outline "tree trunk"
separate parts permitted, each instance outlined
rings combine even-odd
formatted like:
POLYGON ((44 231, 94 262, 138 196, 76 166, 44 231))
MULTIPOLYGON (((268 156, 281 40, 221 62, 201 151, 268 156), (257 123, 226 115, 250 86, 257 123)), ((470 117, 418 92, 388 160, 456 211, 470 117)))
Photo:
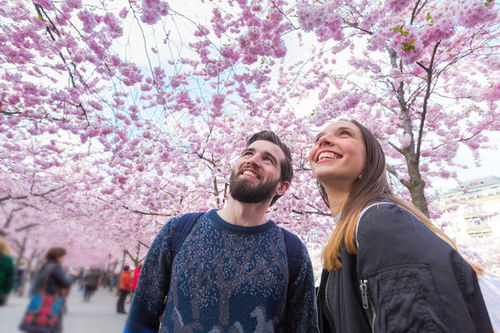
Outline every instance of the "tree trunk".
POLYGON ((410 179, 410 181, 402 181, 403 185, 408 188, 412 199, 412 203, 428 217, 429 216, 428 204, 426 199, 424 190, 425 186, 425 182, 422 178, 419 168, 419 164, 417 161, 416 154, 409 149, 404 149, 404 155, 406 162, 410 179))

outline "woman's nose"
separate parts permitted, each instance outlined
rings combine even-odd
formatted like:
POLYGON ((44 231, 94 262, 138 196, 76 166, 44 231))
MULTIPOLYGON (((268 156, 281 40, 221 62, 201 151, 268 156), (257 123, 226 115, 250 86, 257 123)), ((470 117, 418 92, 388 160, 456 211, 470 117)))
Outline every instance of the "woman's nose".
POLYGON ((333 145, 333 141, 331 137, 326 135, 324 135, 320 137, 317 142, 317 145, 321 146, 328 145, 333 145))

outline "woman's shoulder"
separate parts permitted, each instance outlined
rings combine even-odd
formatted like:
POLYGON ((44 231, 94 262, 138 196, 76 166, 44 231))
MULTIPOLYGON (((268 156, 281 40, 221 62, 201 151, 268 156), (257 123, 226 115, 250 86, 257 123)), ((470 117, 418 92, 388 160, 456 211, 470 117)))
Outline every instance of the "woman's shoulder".
POLYGON ((358 219, 358 223, 361 221, 371 219, 385 219, 389 218, 394 219, 401 219, 408 220, 408 218, 413 219, 419 219, 409 209, 393 201, 387 200, 382 200, 384 201, 373 202, 364 207, 360 214, 358 219))
POLYGON ((417 216, 414 215, 410 210, 395 202, 386 200, 368 204, 361 212, 358 219, 356 229, 356 242, 359 247, 359 242, 363 235, 373 238, 378 235, 382 238, 388 237, 388 235, 396 233, 402 235, 411 236, 412 231, 419 229, 428 229, 417 216))

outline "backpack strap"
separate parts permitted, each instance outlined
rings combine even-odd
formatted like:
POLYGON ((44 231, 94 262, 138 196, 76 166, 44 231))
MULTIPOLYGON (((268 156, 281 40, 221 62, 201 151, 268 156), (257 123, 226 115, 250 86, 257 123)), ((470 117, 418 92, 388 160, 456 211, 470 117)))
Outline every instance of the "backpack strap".
POLYGON ((290 232, 283 228, 282 227, 283 232, 287 255, 288 259, 289 281, 292 282, 296 280, 299 274, 301 267, 303 257, 302 248, 302 244, 299 238, 294 234, 290 232))
POLYGON ((198 212, 196 213, 189 213, 181 216, 174 227, 173 227, 171 239, 170 238, 171 244, 170 248, 171 256, 171 260, 173 261, 176 255, 181 248, 186 238, 189 234, 194 226, 197 222, 200 216, 204 214, 204 212, 198 212))

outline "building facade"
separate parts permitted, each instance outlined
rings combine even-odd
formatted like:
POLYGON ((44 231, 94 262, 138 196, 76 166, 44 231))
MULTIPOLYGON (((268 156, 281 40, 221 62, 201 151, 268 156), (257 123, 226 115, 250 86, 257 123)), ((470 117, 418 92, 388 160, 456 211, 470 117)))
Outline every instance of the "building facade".
POLYGON ((500 275, 500 177, 490 176, 466 182, 454 189, 440 195, 438 205, 443 213, 438 221, 445 226, 444 231, 455 240, 466 256, 473 261, 482 265, 487 271, 500 275))

